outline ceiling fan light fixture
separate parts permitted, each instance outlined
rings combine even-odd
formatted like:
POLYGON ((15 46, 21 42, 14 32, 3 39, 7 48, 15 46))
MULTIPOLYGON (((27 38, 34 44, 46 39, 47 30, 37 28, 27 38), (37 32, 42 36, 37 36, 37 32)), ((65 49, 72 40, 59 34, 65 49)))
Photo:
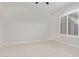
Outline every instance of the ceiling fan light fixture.
MULTIPOLYGON (((43 2, 48 5, 49 5, 49 2, 43 2)), ((35 2, 35 4, 39 4, 39 2, 35 2)))

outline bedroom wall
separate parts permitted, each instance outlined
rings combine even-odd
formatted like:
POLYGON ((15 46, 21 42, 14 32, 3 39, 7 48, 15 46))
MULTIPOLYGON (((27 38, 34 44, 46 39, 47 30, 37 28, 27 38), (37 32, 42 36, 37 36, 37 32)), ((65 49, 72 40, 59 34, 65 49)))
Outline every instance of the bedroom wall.
POLYGON ((3 22, 4 21, 0 20, 0 46, 2 46, 4 41, 4 33, 3 26, 3 22))
POLYGON ((37 14, 39 13, 37 12, 30 11, 24 8, 22 8, 15 6, 9 6, 11 5, 7 6, 6 5, 5 10, 3 16, 4 21, 5 19, 4 24, 5 31, 4 34, 5 34, 4 37, 4 44, 13 44, 17 43, 21 42, 19 43, 24 42, 37 41, 44 40, 48 40, 49 36, 48 33, 49 35, 48 30, 48 20, 49 18, 47 14, 43 14, 41 13, 37 14))
POLYGON ((77 2, 73 2, 75 3, 71 3, 71 4, 64 7, 57 11, 53 14, 50 14, 51 20, 50 19, 51 27, 51 38, 50 39, 54 40, 67 44, 75 47, 79 47, 79 37, 74 37, 60 36, 59 33, 59 16, 61 16, 61 15, 70 11, 74 11, 72 10, 77 9, 79 8, 79 3, 77 2))
POLYGON ((4 40, 4 33, 3 20, 3 16, 2 18, 4 8, 2 3, 0 1, 0 48, 3 44, 4 40))

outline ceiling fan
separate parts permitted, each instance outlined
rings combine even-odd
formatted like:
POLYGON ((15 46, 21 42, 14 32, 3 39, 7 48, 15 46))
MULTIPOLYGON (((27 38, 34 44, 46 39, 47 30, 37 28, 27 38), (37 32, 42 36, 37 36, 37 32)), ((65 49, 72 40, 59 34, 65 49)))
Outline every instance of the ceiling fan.
MULTIPOLYGON (((45 4, 49 5, 49 2, 45 2, 45 4)), ((35 4, 39 4, 39 2, 35 2, 35 4)))

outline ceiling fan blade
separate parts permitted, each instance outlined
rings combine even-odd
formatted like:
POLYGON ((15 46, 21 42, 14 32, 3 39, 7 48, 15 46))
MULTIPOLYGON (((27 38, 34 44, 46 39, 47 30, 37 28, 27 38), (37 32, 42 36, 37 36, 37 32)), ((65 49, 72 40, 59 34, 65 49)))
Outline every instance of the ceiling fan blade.
MULTIPOLYGON (((48 5, 49 5, 49 2, 44 2, 48 5)), ((35 4, 39 4, 39 2, 35 2, 35 4)))
POLYGON ((49 5, 49 2, 44 2, 48 5, 49 5))
POLYGON ((38 4, 40 2, 35 2, 35 4, 38 4))

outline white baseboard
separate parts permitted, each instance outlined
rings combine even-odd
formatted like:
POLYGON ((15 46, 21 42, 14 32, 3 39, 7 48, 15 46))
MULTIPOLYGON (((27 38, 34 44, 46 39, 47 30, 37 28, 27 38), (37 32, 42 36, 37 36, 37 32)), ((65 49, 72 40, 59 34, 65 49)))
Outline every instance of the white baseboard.
POLYGON ((3 45, 0 45, 1 48, 3 45))
MULTIPOLYGON (((59 42, 66 45, 77 48, 79 48, 79 46, 69 43, 59 40, 55 39, 57 40, 53 40, 59 42)), ((52 39, 51 38, 51 40, 52 40, 52 39)))
POLYGON ((42 39, 40 40, 33 40, 29 41, 17 42, 5 43, 4 42, 3 46, 10 45, 20 44, 27 43, 31 43, 36 42, 47 41, 51 39, 42 39))
MULTIPOLYGON (((10 42, 12 43, 8 42, 10 43, 5 43, 1 45, 0 46, 0 47, 8 45, 20 44, 27 43, 31 43, 36 42, 47 41, 52 40, 54 39, 42 39, 38 40, 35 40, 29 41, 17 42, 10 42)), ((74 47, 79 48, 79 46, 69 43, 59 40, 58 41, 57 39, 53 41, 56 41, 66 45, 74 47)))
POLYGON ((4 44, 2 43, 1 42, 0 47, 3 47, 4 44))

